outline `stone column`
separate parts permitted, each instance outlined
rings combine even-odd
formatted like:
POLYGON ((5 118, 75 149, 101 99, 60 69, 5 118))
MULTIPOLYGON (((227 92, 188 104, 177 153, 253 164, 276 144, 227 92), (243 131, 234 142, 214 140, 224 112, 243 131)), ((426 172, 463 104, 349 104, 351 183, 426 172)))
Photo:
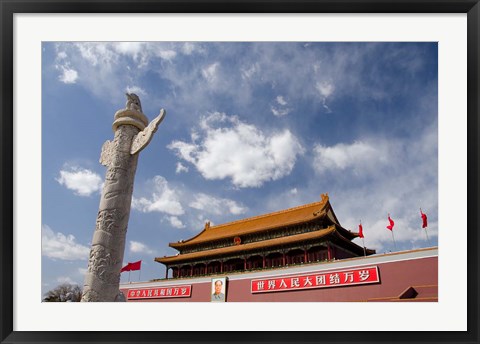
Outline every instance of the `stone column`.
POLYGON ((116 112, 112 126, 114 133, 114 140, 105 142, 102 148, 100 163, 107 167, 106 175, 96 221, 96 227, 94 232, 82 297, 82 302, 111 301, 118 301, 122 298, 119 294, 120 272, 123 263, 124 251, 132 197, 135 173, 137 166, 139 152, 147 146, 165 115, 165 110, 161 110, 160 115, 149 124, 147 117, 143 114, 139 98, 134 94, 127 94, 127 103, 126 108, 116 112))

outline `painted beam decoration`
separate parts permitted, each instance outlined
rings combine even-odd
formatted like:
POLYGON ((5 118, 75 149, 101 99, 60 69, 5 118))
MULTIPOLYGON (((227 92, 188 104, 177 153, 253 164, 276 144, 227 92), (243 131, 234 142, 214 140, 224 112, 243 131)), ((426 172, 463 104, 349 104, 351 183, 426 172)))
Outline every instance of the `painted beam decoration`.
POLYGON ((251 293, 255 293, 276 292, 309 289, 333 287, 341 287, 345 286, 376 283, 380 282, 378 268, 376 265, 369 267, 364 267, 356 269, 330 271, 326 272, 298 275, 283 276, 266 279, 256 279, 251 281, 251 293))
POLYGON ((127 293, 127 299, 130 300, 146 299, 169 298, 175 298, 190 297, 191 295, 192 285, 182 285, 180 286, 159 287, 153 288, 149 288, 129 289, 127 293))

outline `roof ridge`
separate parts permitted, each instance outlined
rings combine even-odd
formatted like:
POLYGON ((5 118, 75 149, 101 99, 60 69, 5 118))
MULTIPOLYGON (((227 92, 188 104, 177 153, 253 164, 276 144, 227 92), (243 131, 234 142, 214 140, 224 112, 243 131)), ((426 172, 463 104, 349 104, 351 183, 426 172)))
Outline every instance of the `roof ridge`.
POLYGON ((220 229, 220 228, 229 226, 233 224, 243 223, 258 219, 276 215, 309 207, 322 204, 324 206, 327 204, 329 197, 322 194, 322 199, 319 201, 294 207, 273 212, 254 216, 229 222, 216 225, 210 227, 206 230, 209 231, 215 229, 220 229))

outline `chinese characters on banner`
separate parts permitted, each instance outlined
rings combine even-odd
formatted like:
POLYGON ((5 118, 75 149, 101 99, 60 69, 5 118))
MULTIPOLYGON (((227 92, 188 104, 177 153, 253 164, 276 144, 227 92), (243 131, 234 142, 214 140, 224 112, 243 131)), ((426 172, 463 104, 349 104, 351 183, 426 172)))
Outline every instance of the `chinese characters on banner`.
POLYGON ((304 275, 299 275, 279 277, 267 279, 257 279, 251 281, 251 293, 273 292, 330 287, 336 287, 352 285, 367 284, 379 282, 378 266, 368 267, 348 270, 334 271, 304 275))
POLYGON ((127 295, 127 299, 131 300, 134 299, 139 299, 162 298, 168 298, 191 297, 191 285, 183 285, 181 286, 160 287, 156 288, 133 289, 129 289, 127 295))

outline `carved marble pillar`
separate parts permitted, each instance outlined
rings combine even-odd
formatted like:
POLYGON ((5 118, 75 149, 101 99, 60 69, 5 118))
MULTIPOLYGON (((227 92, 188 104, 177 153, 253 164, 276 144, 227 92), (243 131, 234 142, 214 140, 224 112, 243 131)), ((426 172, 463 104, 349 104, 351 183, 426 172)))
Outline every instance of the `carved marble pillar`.
POLYGON ((138 158, 138 153, 147 146, 165 115, 165 110, 161 110, 159 115, 149 125, 147 117, 143 114, 138 96, 131 94, 127 94, 127 103, 126 108, 116 112, 112 126, 114 133, 114 140, 105 142, 102 148, 100 163, 107 167, 105 181, 101 197, 87 270, 82 297, 82 302, 119 301, 119 292, 120 272, 123 261, 127 228, 130 212, 134 181, 138 158))

